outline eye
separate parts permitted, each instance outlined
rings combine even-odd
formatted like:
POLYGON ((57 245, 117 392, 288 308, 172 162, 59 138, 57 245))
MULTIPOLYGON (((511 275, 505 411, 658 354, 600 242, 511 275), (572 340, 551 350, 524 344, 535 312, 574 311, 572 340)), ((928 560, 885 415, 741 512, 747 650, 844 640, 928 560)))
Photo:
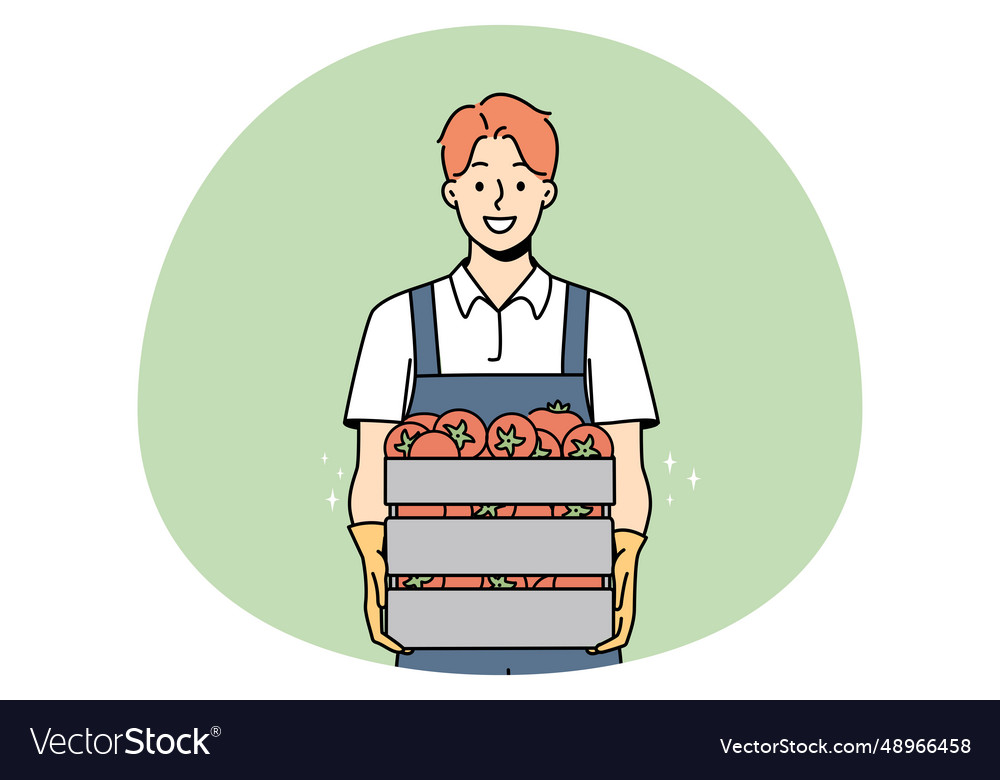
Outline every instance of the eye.
POLYGON ((484 186, 483 182, 477 182, 475 185, 475 189, 480 192, 484 191, 484 186))
POLYGON ((525 183, 522 181, 518 181, 516 187, 518 191, 524 191, 525 187, 525 183))

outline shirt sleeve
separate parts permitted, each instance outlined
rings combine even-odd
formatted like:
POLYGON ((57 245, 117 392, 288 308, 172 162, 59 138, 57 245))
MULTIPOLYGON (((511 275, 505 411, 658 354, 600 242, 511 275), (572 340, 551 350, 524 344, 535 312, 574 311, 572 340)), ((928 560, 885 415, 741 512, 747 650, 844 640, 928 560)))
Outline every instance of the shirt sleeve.
POLYGON ((351 384, 344 420, 345 426, 357 428, 362 421, 397 422, 403 418, 413 383, 413 334, 408 291, 390 298, 378 305, 371 313, 365 328, 351 384))
POLYGON ((587 387, 595 423, 604 424, 637 421, 645 428, 657 426, 659 422, 651 385, 636 330, 628 310, 616 301, 602 294, 591 291, 587 327, 587 387))

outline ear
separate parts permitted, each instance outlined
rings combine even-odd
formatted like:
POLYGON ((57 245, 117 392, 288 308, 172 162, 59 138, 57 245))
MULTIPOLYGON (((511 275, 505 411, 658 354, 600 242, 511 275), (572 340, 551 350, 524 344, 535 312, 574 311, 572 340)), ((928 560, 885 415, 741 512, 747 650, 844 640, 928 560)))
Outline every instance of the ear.
POLYGON ((557 188, 553 180, 546 180, 543 182, 544 186, 542 204, 542 208, 548 208, 555 201, 557 194, 557 188))
POLYGON ((453 209, 457 209, 458 203, 455 188, 456 180, 447 180, 442 186, 441 194, 446 204, 453 209))

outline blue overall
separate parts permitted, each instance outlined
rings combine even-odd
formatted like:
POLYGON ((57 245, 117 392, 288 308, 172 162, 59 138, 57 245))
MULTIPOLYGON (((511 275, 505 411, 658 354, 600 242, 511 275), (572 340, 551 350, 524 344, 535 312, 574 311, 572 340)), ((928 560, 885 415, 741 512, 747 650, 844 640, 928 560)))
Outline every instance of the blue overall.
MULTIPOLYGON (((487 423, 507 412, 526 414, 556 400, 566 404, 587 423, 591 422, 584 377, 588 291, 568 284, 562 356, 562 373, 529 375, 479 374, 440 374, 433 287, 429 284, 411 291, 415 346, 415 373, 413 397, 407 414, 428 413, 438 415, 453 409, 466 409, 475 413, 487 423)), ((583 649, 456 649, 452 650, 415 650, 410 655, 397 655, 397 666, 430 671, 478 674, 525 674, 568 671, 613 665, 621 662, 620 651, 592 654, 583 649)))

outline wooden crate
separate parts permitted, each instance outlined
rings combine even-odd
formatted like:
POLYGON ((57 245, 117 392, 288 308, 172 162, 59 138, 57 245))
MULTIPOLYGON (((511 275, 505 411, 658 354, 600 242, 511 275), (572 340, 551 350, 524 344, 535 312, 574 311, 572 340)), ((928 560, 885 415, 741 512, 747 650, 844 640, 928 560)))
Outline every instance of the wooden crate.
MULTIPOLYGON (((611 517, 509 518, 475 517, 388 517, 386 523, 386 551, 389 580, 414 575, 554 575, 601 576, 609 584, 614 556, 611 517)), ((613 592, 607 587, 584 589, 389 589, 385 631, 406 648, 589 648, 612 636, 613 592)), ((386 459, 385 498, 386 505, 500 504, 507 505, 614 505, 614 459, 579 460, 564 458, 530 459, 414 459, 386 459)))

